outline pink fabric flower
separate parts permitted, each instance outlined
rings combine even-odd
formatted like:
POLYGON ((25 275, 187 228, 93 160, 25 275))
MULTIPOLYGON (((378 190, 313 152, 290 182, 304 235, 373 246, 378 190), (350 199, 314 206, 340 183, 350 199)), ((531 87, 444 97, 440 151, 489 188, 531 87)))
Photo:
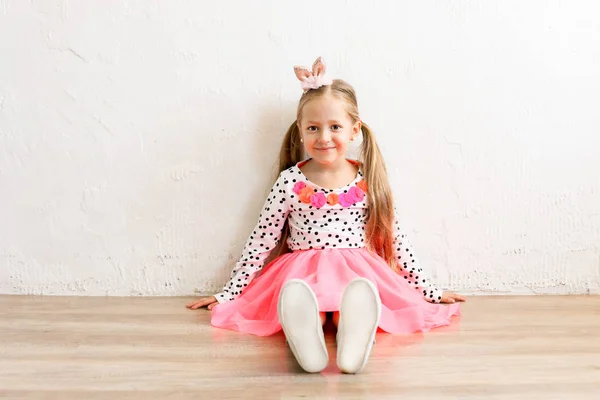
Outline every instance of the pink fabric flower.
POLYGON ((353 200, 353 203, 360 202, 364 199, 365 194, 363 190, 356 186, 354 186, 350 188, 348 192, 348 196, 353 200))
POLYGON ((321 192, 317 192, 310 197, 311 205, 319 209, 324 206, 326 202, 326 198, 324 194, 321 192))
POLYGON ((347 193, 343 193, 339 195, 339 203, 344 207, 348 207, 354 204, 363 200, 365 196, 365 194, 363 190, 355 186, 354 186, 349 189, 347 193))
POLYGON ((303 182, 298 182, 294 185, 293 189, 294 193, 299 194, 303 188, 304 189, 306 186, 307 185, 303 182))
POLYGON ((348 199, 348 193, 341 193, 339 196, 339 204, 340 204, 344 207, 348 207, 354 204, 354 202, 350 200, 352 200, 353 199, 348 199))

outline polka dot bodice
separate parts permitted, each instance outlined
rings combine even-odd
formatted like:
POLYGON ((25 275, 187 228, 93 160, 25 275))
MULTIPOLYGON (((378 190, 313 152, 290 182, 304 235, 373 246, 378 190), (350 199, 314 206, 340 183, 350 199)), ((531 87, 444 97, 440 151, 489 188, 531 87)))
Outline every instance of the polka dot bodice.
MULTIPOLYGON (((287 239, 287 245, 292 251, 301 250, 335 248, 360 248, 365 246, 365 221, 368 204, 368 190, 360 168, 355 179, 346 186, 336 189, 325 189, 309 181, 300 169, 302 162, 280 173, 265 202, 255 228, 246 243, 240 258, 233 269, 230 280, 216 297, 219 302, 232 300, 241 294, 253 278, 256 273, 262 269, 264 261, 279 242, 286 218, 288 222, 289 235, 287 239)), ((394 241, 395 251, 401 275, 417 290, 421 291, 426 300, 435 303, 440 302, 442 291, 429 284, 415 256, 406 234, 401 231, 397 218, 394 241)))
POLYGON ((288 247, 292 250, 321 249, 330 248, 352 248, 365 247, 365 223, 367 203, 367 197, 364 190, 360 188, 362 180, 362 172, 358 172, 356 179, 346 186, 338 189, 325 189, 309 182, 298 167, 292 167, 289 171, 288 178, 283 181, 284 185, 293 187, 289 195, 289 205, 290 211, 288 217, 289 228, 288 247))

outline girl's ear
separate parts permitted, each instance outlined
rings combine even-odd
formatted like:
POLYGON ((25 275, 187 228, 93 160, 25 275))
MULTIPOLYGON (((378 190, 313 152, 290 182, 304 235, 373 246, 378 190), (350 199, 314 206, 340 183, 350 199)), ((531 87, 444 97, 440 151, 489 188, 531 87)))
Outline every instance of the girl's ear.
POLYGON ((303 140, 301 126, 300 121, 297 121, 297 125, 298 135, 301 143, 302 142, 303 144, 303 140))
POLYGON ((362 123, 360 119, 356 121, 353 127, 353 138, 355 138, 359 135, 361 131, 362 123))

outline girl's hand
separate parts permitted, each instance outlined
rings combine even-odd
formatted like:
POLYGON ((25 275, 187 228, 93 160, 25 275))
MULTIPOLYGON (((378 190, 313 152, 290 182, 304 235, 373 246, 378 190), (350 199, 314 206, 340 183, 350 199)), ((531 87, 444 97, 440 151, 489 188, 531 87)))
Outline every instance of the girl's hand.
POLYGON ((457 302, 465 302, 466 298, 463 296, 456 294, 452 292, 443 292, 442 296, 441 303, 451 304, 457 302))
POLYGON ((208 296, 206 297, 202 297, 187 304, 186 307, 191 309, 194 310, 207 306, 208 310, 212 310, 212 308, 218 304, 217 300, 215 296, 208 296))

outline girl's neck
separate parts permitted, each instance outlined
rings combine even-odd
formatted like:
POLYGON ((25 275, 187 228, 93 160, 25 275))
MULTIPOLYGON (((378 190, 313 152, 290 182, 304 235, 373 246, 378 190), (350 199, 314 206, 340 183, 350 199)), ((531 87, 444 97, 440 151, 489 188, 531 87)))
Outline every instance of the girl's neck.
POLYGON ((356 178, 358 171, 358 166, 355 164, 344 158, 339 163, 328 165, 322 165, 312 159, 301 165, 300 169, 305 176, 312 182, 321 187, 328 189, 334 189, 346 186, 356 178))

